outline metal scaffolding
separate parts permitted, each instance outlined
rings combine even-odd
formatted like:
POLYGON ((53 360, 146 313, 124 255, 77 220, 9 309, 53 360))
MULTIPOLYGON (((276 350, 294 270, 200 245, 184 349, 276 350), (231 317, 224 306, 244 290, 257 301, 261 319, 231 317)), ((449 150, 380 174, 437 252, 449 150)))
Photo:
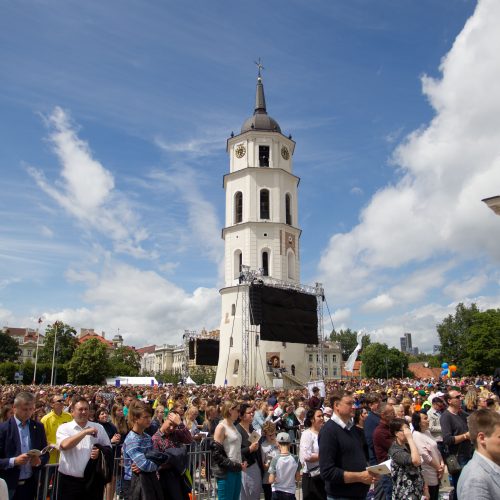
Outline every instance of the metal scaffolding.
MULTIPOLYGON (((242 298, 242 384, 248 386, 250 382, 250 339, 252 332, 255 333, 254 338, 258 334, 257 325, 253 331, 250 319, 250 300, 249 295, 250 285, 255 282, 263 283, 264 285, 278 288, 306 293, 317 296, 318 342, 317 352, 320 358, 319 363, 322 380, 325 376, 324 353, 324 336, 323 313, 324 289, 322 283, 317 283, 313 286, 301 284, 295 282, 285 281, 263 275, 263 269, 253 270, 248 266, 242 266, 242 271, 239 278, 242 298)), ((256 379, 256 370, 254 370, 254 375, 253 379, 256 379)))

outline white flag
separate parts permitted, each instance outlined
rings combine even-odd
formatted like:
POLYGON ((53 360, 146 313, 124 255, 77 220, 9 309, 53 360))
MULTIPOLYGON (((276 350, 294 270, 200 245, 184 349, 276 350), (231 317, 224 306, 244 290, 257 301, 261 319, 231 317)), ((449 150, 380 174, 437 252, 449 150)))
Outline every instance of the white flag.
POLYGON ((345 371, 348 372, 353 372, 354 364, 357 358, 359 352, 362 346, 362 339, 366 333, 362 330, 358 332, 357 336, 357 340, 358 344, 354 350, 350 355, 345 365, 345 371))

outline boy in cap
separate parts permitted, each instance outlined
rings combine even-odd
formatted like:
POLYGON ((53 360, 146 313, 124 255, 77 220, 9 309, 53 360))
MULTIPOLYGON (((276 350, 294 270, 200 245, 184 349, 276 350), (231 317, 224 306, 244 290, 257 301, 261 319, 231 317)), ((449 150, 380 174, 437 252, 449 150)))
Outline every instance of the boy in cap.
POLYGON ((290 437, 288 433, 280 432, 277 436, 276 440, 280 450, 280 454, 272 459, 269 469, 269 481, 272 485, 272 500, 295 500, 296 483, 300 478, 300 464, 297 456, 291 454, 289 450, 290 446, 290 437))

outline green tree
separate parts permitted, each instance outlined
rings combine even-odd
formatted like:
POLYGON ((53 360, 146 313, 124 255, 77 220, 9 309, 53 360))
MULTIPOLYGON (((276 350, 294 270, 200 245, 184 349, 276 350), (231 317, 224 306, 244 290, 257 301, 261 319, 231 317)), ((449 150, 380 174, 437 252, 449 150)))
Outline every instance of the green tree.
POLYGON ((19 368, 18 364, 11 361, 7 361, 0 364, 0 380, 2 380, 2 383, 14 383, 14 377, 15 373, 19 368))
MULTIPOLYGON (((334 329, 330 335, 330 340, 339 343, 341 348, 343 361, 346 361, 351 353, 353 352, 357 345, 357 332, 348 328, 348 329, 337 332, 334 329)), ((362 350, 364 350, 366 346, 370 345, 371 341, 368 334, 363 336, 362 341, 362 350)))
POLYGON ((198 385, 205 384, 213 384, 215 381, 215 376, 216 374, 215 369, 201 366, 203 367, 197 367, 191 370, 189 374, 193 381, 198 385))
POLYGON ((361 355, 362 365, 362 370, 365 376, 371 378, 390 378, 406 376, 408 369, 408 359, 406 355, 394 347, 388 348, 387 344, 374 343, 367 346, 363 351, 361 355))
POLYGON ((78 346, 78 340, 76 337, 76 330, 72 327, 61 322, 56 322, 52 325, 48 325, 46 329, 45 340, 43 347, 39 351, 38 361, 44 363, 52 363, 55 336, 57 330, 56 357, 56 363, 63 364, 71 360, 73 354, 78 346))
POLYGON ((141 365, 140 356, 133 348, 127 346, 123 346, 115 349, 109 358, 109 375, 114 376, 136 376, 139 374, 141 365))
POLYGON ((474 320, 475 315, 480 311, 474 303, 470 307, 466 307, 463 303, 459 303, 456 307, 455 314, 447 316, 437 327, 437 331, 440 339, 441 347, 441 355, 442 359, 450 364, 455 364, 461 367, 466 356, 466 340, 474 320))
POLYGON ((500 356, 500 309, 491 309, 482 312, 478 312, 474 315, 472 324, 464 340, 465 350, 465 356, 461 361, 461 365, 458 365, 459 370, 465 375, 492 374, 495 369, 499 364, 500 356))
POLYGON ((107 350, 105 345, 97 339, 93 338, 85 342, 76 349, 71 360, 67 365, 68 377, 69 382, 75 384, 81 385, 102 384, 109 370, 107 350))
POLYGON ((15 362, 18 358, 21 353, 18 342, 12 337, 6 333, 0 331, 0 362, 11 361, 15 362))

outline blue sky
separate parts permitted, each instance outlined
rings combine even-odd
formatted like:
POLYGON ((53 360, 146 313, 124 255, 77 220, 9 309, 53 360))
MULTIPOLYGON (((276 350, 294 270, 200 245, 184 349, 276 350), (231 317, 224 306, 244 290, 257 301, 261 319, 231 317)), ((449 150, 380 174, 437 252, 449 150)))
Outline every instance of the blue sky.
POLYGON ((495 0, 266 1, 238 2, 50 1, 3 2, 0 23, 0 172, 0 324, 33 328, 41 315, 46 324, 59 318, 76 327, 94 328, 111 336, 119 331, 134 346, 179 342, 183 329, 217 328, 219 323, 224 197, 221 178, 228 170, 225 141, 253 111, 257 58, 261 56, 268 112, 295 141, 294 171, 301 179, 298 199, 303 283, 323 282, 336 328, 367 329, 375 340, 397 345, 404 331, 413 331, 415 344, 428 351, 437 341, 435 326, 461 301, 478 303, 481 308, 499 307, 500 220, 480 200, 500 193, 499 145, 500 65, 498 58, 500 7, 495 0))

